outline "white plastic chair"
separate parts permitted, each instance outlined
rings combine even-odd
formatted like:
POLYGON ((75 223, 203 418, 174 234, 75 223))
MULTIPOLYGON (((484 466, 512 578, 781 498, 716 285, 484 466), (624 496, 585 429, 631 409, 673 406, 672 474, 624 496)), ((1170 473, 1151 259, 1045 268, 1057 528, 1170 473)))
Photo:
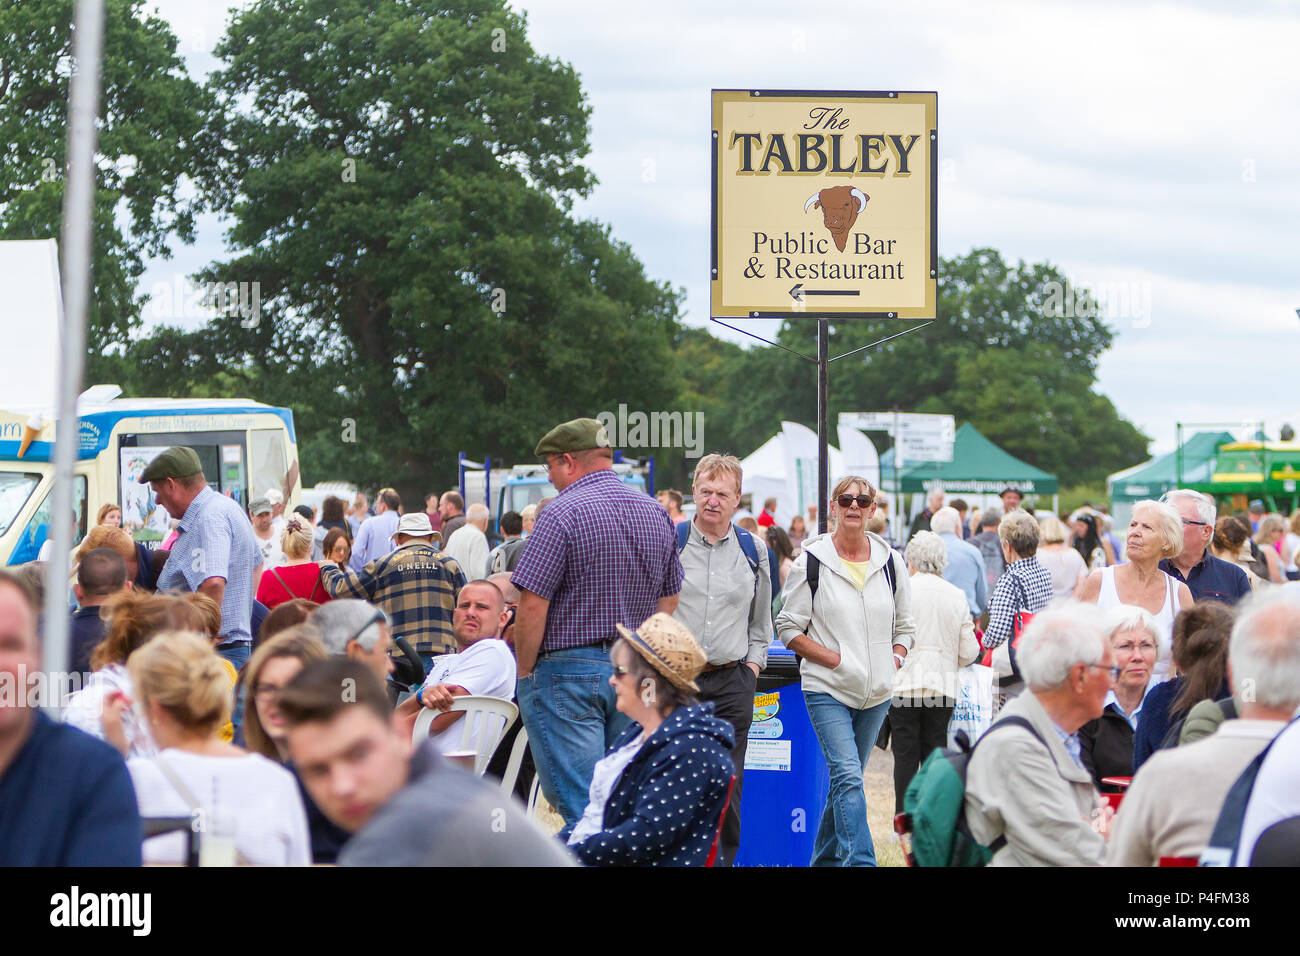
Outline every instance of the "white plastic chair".
POLYGON ((521 728, 514 742, 501 782, 501 789, 507 793, 512 793, 518 778, 528 743, 528 737, 526 729, 521 728))
MULTIPOLYGON (((488 696, 467 695, 454 698, 450 712, 464 712, 466 716, 445 732, 451 734, 460 733, 458 750, 475 752, 475 774, 483 774, 497 746, 518 715, 518 707, 510 701, 488 696)), ((424 707, 417 718, 412 733, 412 741, 417 744, 429 737, 432 722, 443 713, 436 709, 424 707)))

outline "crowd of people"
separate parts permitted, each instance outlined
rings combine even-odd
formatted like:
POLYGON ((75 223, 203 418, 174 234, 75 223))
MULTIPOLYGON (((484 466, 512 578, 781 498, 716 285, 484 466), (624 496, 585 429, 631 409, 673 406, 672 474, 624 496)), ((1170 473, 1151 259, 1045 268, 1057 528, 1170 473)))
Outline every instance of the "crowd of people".
MULTIPOLYGON (((899 548, 890 539, 879 492, 867 478, 844 475, 831 490, 826 533, 816 533, 816 509, 782 527, 772 498, 752 517, 742 512, 743 470, 734 456, 710 453, 697 461, 689 497, 666 488, 654 500, 618 479, 604 427, 582 418, 555 427, 535 447, 557 494, 500 518, 494 543, 487 509, 450 490, 407 512, 395 490, 286 511, 284 493, 273 488, 244 508, 210 488, 193 449, 170 447, 141 476, 176 523, 170 546, 151 551, 120 528, 120 511, 108 506, 73 557, 70 659, 84 684, 62 702, 60 723, 22 702, 0 701, 0 864, 184 863, 199 845, 206 859, 266 865, 731 865, 741 848, 745 765, 757 683, 775 639, 798 657, 802 700, 830 777, 809 860, 812 865, 875 866, 863 775, 887 722, 898 813, 928 756, 949 745, 963 674, 980 661, 996 675, 995 721, 971 752, 963 823, 998 865, 1148 865, 1221 851, 1242 865, 1294 849, 1300 734, 1290 722, 1300 707, 1300 584, 1295 584, 1300 516, 1218 516, 1214 500, 1189 490, 1135 505, 1121 541, 1103 511, 1035 515, 1009 487, 999 509, 977 510, 932 488, 899 548), (488 719, 458 698, 513 701, 520 719, 500 741, 485 777, 459 765, 461 744, 488 719), (526 734, 528 769, 559 819, 553 835, 492 779, 526 734), (1246 799, 1227 800, 1245 769, 1255 773, 1246 799)), ((0 573, 0 671, 23 683, 40 670, 41 567, 0 573)))

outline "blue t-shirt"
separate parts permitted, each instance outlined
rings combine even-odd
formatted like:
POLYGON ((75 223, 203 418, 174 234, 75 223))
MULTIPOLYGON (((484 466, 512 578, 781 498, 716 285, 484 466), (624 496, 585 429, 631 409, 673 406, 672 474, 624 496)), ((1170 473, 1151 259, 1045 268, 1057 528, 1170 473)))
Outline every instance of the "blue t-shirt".
POLYGON ((70 726, 57 723, 38 710, 29 738, 0 777, 0 866, 141 866, 142 828, 134 789, 124 760, 113 747, 70 726))

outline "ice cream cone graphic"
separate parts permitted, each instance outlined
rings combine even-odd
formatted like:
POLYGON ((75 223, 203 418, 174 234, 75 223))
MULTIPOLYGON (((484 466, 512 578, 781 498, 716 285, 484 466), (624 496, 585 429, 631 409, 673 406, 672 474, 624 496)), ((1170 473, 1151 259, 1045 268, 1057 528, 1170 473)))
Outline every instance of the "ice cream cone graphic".
POLYGON ((40 413, 36 413, 29 418, 25 426, 17 455, 20 460, 24 455, 33 440, 44 427, 44 423, 43 418, 40 413))

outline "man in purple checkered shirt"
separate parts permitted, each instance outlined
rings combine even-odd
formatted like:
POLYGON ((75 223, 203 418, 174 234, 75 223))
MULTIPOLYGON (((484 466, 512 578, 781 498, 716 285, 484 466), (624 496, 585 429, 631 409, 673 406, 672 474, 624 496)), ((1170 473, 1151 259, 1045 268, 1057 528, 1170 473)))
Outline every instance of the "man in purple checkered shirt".
POLYGON ((585 810, 595 765, 629 721, 616 710, 609 649, 616 636, 615 623, 635 628, 657 611, 674 612, 683 577, 672 522, 653 498, 624 484, 612 470, 613 456, 605 427, 593 419, 579 419, 557 426, 540 441, 535 453, 546 461, 549 479, 560 493, 538 517, 510 581, 521 592, 514 637, 518 666, 517 700, 545 795, 571 828, 585 810))

